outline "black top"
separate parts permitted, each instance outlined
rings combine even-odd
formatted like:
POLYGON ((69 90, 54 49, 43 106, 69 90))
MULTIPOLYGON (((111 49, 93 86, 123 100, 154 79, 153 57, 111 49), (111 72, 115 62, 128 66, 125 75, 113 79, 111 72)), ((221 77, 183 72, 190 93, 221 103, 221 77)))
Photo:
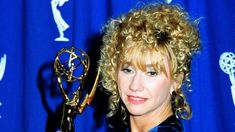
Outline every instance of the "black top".
POLYGON ((175 117, 174 115, 173 115, 169 117, 164 121, 157 126, 149 130, 149 132, 183 132, 183 126, 180 120, 175 117))
MULTIPOLYGON (((178 119, 173 115, 169 117, 164 121, 157 126, 149 130, 148 132, 183 132, 183 126, 180 120, 178 119)), ((126 132, 129 132, 130 131, 128 128, 126 132)))

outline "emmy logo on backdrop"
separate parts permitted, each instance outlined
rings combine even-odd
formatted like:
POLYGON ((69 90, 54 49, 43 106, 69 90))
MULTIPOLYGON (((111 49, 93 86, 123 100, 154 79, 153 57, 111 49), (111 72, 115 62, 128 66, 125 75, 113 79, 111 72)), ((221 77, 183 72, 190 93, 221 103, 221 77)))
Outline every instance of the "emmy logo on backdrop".
POLYGON ((234 54, 231 52, 224 52, 220 57, 219 63, 220 67, 224 73, 228 74, 232 85, 231 86, 231 91, 234 105, 235 107, 235 54, 234 54))
MULTIPOLYGON (((0 63, 0 82, 2 80, 5 70, 7 57, 5 53, 2 58, 1 56, 0 63)), ((2 106, 2 102, 0 102, 0 108, 2 106)), ((2 118, 1 114, 0 116, 0 120, 2 118)))
POLYGON ((1 56, 0 65, 0 82, 2 80, 5 70, 7 57, 5 53, 2 58, 1 56))
POLYGON ((67 2, 69 1, 67 0, 52 0, 51 2, 51 6, 54 19, 58 29, 59 33, 60 36, 56 38, 55 37, 55 41, 69 41, 69 39, 65 37, 64 36, 64 31, 68 29, 69 27, 69 26, 64 19, 63 19, 61 14, 57 7, 60 6, 60 7, 64 5, 66 1, 67 2))
POLYGON ((63 108, 63 116, 61 122, 61 131, 64 132, 74 132, 74 125, 73 120, 76 115, 77 114, 81 114, 86 106, 90 104, 93 98, 98 84, 100 70, 98 67, 98 72, 94 83, 90 93, 86 93, 84 98, 83 96, 83 101, 81 100, 82 96, 81 95, 84 85, 84 80, 86 77, 89 69, 90 63, 88 55, 83 51, 80 49, 73 47, 69 47, 65 48, 62 48, 57 54, 56 59, 55 57, 54 68, 55 72, 59 86, 60 91, 65 101, 63 108), (70 85, 76 84, 75 89, 71 98, 70 100, 70 98, 66 92, 65 87, 67 83, 70 83, 70 85))
POLYGON ((173 0, 165 0, 166 3, 170 4, 172 1, 173 0))

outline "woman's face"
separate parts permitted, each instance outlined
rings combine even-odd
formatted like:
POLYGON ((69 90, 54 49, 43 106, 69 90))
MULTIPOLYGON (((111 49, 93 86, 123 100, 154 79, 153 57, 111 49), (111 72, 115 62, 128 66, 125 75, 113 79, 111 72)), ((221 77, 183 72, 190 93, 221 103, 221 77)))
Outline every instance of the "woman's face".
POLYGON ((132 116, 140 116, 145 115, 151 113, 161 113, 161 110, 164 110, 164 107, 171 105, 170 100, 170 91, 173 90, 172 80, 168 78, 170 74, 169 71, 169 65, 166 58, 164 60, 165 67, 166 71, 166 75, 162 72, 160 73, 156 72, 150 62, 146 61, 146 71, 143 71, 131 65, 125 65, 125 64, 119 69, 118 74, 118 81, 119 93, 121 98, 129 112, 132 116))

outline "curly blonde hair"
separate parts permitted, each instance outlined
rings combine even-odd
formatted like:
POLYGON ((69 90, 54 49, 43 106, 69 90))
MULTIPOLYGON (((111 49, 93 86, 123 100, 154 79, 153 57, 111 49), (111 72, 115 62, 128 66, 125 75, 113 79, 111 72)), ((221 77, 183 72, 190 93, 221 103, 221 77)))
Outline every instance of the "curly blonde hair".
MULTIPOLYGON (((146 51, 151 53, 152 52, 160 53, 162 56, 166 56, 170 64, 170 77, 181 85, 173 92, 171 98, 171 103, 174 114, 181 119, 190 119, 192 114, 191 108, 187 102, 183 92, 180 87, 185 83, 190 81, 189 77, 190 67, 192 56, 200 48, 199 35, 196 21, 190 22, 188 14, 179 6, 167 4, 151 4, 140 9, 132 10, 128 13, 116 19, 112 19, 106 26, 104 31, 103 42, 101 49, 101 57, 99 63, 101 70, 102 80, 102 84, 105 90, 110 94, 109 103, 110 111, 108 115, 110 117, 117 113, 120 109, 124 120, 127 115, 126 109, 121 100, 118 92, 117 77, 117 73, 120 67, 121 66, 126 63, 135 63, 138 67, 143 69, 146 60, 146 51)), ((164 65, 158 57, 152 56, 151 61, 155 66, 157 70, 164 71, 164 65)))

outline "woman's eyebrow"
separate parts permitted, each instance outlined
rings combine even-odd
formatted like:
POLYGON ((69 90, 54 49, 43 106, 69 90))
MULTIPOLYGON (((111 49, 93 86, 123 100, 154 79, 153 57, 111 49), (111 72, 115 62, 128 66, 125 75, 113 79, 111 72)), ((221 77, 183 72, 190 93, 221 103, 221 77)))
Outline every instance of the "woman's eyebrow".
POLYGON ((145 64, 146 68, 153 68, 153 65, 151 64, 146 64, 146 66, 145 64))

